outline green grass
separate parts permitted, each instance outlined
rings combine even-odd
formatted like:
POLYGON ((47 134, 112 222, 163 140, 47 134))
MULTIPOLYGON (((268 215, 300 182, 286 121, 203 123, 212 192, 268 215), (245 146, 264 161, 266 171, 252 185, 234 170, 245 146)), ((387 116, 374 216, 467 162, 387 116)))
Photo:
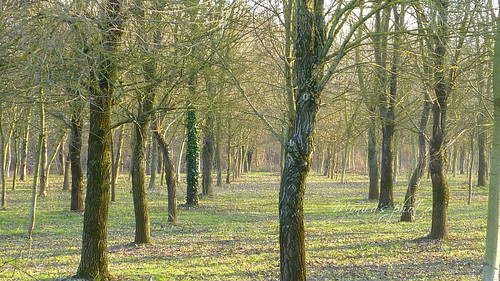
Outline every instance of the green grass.
MULTIPOLYGON (((466 179, 451 179, 451 198, 449 218, 450 238, 445 241, 433 241, 418 239, 427 235, 430 228, 431 189, 429 181, 425 181, 418 193, 417 223, 398 223, 400 212, 398 208, 382 212, 373 211, 378 202, 367 200, 367 178, 359 176, 350 177, 347 184, 341 184, 314 174, 309 177, 304 206, 306 229, 308 280, 479 280, 484 247, 487 188, 474 188, 473 204, 467 205, 466 179)), ((203 199, 198 208, 180 208, 178 225, 167 224, 166 188, 148 191, 153 244, 147 245, 133 245, 134 220, 132 200, 126 176, 120 178, 116 204, 112 203, 110 208, 109 245, 110 270, 117 280, 278 280, 279 270, 278 219, 277 213, 279 178, 274 172, 247 175, 235 183, 216 189, 215 199, 203 199)), ((0 280, 60 280, 75 275, 79 261, 83 215, 69 212, 69 193, 61 190, 60 178, 54 177, 47 198, 39 198, 32 249, 29 257, 26 239, 30 192, 30 182, 20 183, 18 190, 8 192, 8 211, 0 211, 0 280)), ((402 181, 396 188, 395 196, 397 205, 401 205, 406 188, 402 181)), ((185 195, 184 185, 179 188, 179 203, 183 203, 185 195)))

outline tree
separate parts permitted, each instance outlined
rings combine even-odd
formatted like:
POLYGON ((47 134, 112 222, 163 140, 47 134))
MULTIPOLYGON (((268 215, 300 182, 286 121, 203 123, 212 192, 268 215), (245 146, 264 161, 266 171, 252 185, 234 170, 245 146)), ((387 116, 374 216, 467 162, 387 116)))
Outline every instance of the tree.
POLYGON ((186 155, 187 177, 187 192, 186 205, 191 206, 198 206, 198 156, 199 155, 198 148, 198 137, 196 125, 197 120, 196 116, 196 112, 194 108, 190 107, 187 112, 186 116, 187 120, 187 146, 186 155))
POLYGON ((448 220, 447 211, 449 199, 449 188, 446 176, 446 149, 445 144, 447 104, 447 100, 449 96, 450 86, 445 73, 445 68, 447 48, 448 24, 448 12, 449 2, 446 0, 433 0, 437 14, 436 21, 436 31, 433 35, 433 39, 434 49, 432 55, 434 66, 433 70, 434 78, 434 96, 432 106, 433 119, 432 136, 430 143, 430 157, 429 170, 431 175, 433 195, 432 222, 430 238, 437 239, 442 239, 447 237, 448 231, 448 220))
POLYGON ((101 45, 103 49, 97 51, 96 68, 92 71, 90 83, 90 123, 88 145, 88 176, 83 229, 81 259, 77 274, 79 278, 98 280, 110 280, 110 274, 108 268, 107 240, 108 222, 108 213, 110 182, 111 154, 111 113, 113 101, 113 93, 117 80, 117 61, 116 53, 122 33, 122 4, 120 0, 109 0, 105 2, 101 30, 102 34, 101 45))
POLYGON ((215 139, 214 132, 214 114, 212 111, 208 111, 206 119, 204 129, 205 133, 203 141, 202 156, 202 189, 203 195, 211 197, 213 194, 213 189, 212 170, 214 154, 215 139))
POLYGON ((487 281, 494 280, 499 280, 500 270, 500 194, 500 102, 500 16, 495 19, 496 24, 494 44, 493 67, 493 80, 494 110, 493 145, 492 151, 490 174, 490 182, 488 202, 488 216, 487 223, 486 250, 483 271, 483 280, 487 281))

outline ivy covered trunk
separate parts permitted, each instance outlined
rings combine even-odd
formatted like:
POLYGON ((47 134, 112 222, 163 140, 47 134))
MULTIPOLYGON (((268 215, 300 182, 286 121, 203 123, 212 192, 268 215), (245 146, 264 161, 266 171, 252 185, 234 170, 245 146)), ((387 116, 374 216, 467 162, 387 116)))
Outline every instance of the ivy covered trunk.
POLYGON ((78 103, 81 101, 74 101, 73 107, 73 111, 70 118, 71 126, 71 132, 69 150, 69 154, 71 165, 71 205, 70 210, 77 212, 82 212, 84 207, 83 204, 83 173, 81 161, 82 139, 82 111, 83 109, 81 104, 78 103))
POLYGON ((432 138, 430 142, 430 161, 429 166, 432 182, 433 197, 432 220, 431 232, 429 236, 434 239, 443 239, 447 237, 448 233, 447 213, 449 198, 449 189, 446 176, 446 147, 445 142, 446 124, 447 102, 449 87, 445 74, 447 25, 448 14, 447 10, 449 3, 447 0, 435 0, 436 7, 438 15, 437 26, 437 32, 434 36, 434 50, 433 54, 434 66, 434 91, 435 97, 432 105, 433 121, 432 138))
POLYGON ((198 138, 196 124, 197 120, 195 108, 190 108, 187 112, 187 148, 186 155, 187 177, 187 197, 186 204, 189 206, 198 206, 198 156, 199 155, 198 148, 198 138))
POLYGON ((313 135, 316 117, 320 102, 319 84, 322 74, 321 54, 323 50, 324 36, 324 26, 323 1, 307 0, 309 1, 296 1, 295 6, 295 18, 294 31, 297 36, 295 43, 294 53, 295 61, 294 68, 296 80, 296 87, 295 116, 285 142, 284 168, 281 176, 279 202, 280 258, 280 280, 306 281, 305 240, 303 213, 303 201, 305 190, 306 178, 309 172, 313 147, 313 135))
POLYGON ((204 142, 202 152, 202 191, 203 195, 208 196, 213 196, 212 176, 212 172, 214 153, 215 140, 214 133, 214 115, 212 111, 208 112, 206 121, 205 128, 204 142))
POLYGON ((81 258, 77 273, 77 277, 92 280, 111 280, 108 268, 107 239, 108 225, 108 213, 110 194, 111 142, 111 133, 110 129, 114 86, 117 82, 116 52, 121 34, 121 0, 108 0, 104 6, 106 14, 102 28, 103 35, 101 43, 105 51, 101 52, 98 56, 96 68, 93 72, 90 88, 90 112, 88 148, 88 159, 87 163, 88 171, 87 190, 85 202, 81 258))

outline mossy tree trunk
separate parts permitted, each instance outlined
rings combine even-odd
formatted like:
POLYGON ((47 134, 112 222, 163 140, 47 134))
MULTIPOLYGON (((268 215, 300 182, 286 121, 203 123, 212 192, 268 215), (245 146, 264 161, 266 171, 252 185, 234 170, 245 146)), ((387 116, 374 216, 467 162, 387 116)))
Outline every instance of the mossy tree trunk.
POLYGON ((198 158, 199 153, 198 146, 198 137, 196 125, 197 120, 196 115, 195 109, 191 107, 187 112, 187 144, 186 157, 187 179, 187 195, 186 204, 189 206, 198 206, 198 158))
POLYGON ((108 224, 108 213, 110 192, 111 144, 111 133, 110 129, 114 86, 117 82, 116 52, 122 32, 121 5, 121 0, 109 0, 104 3, 105 15, 102 26, 102 45, 104 49, 98 56, 96 68, 90 73, 93 73, 90 88, 90 112, 87 167, 88 171, 87 190, 85 205, 81 258, 77 274, 80 278, 103 281, 111 279, 108 267, 107 240, 108 224))

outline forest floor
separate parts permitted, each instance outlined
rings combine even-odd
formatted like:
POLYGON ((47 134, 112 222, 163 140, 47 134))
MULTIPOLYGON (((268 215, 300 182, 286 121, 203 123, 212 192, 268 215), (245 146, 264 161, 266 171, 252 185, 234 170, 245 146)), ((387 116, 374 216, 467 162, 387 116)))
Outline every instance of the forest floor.
MULTIPOLYGON (((450 238, 444 242, 420 239, 430 233, 431 191, 429 180, 425 181, 418 192, 417 223, 399 223, 400 209, 406 189, 405 183, 401 181, 395 189, 397 208, 383 212, 375 212, 377 202, 366 200, 368 185, 366 177, 351 176, 345 185, 318 175, 309 176, 304 208, 306 233, 308 280, 480 280, 486 227, 487 189, 475 187, 471 205, 467 205, 467 184, 464 178, 451 179, 451 200, 449 208, 449 220, 450 238)), ((162 188, 148 191, 151 220, 152 243, 148 245, 134 245, 134 212, 127 177, 121 176, 116 202, 111 204, 109 216, 109 268, 116 280, 277 280, 279 275, 278 217, 277 213, 279 180, 277 174, 259 173, 244 176, 236 182, 216 189, 214 199, 203 198, 198 208, 179 208, 179 222, 175 225, 167 223, 166 189, 162 188)), ((79 263, 83 214, 69 212, 70 193, 61 189, 61 178, 53 178, 47 198, 38 198, 37 220, 30 254, 26 237, 30 200, 30 182, 20 183, 16 191, 7 191, 8 211, 0 211, 0 280, 63 280, 75 274, 79 263)), ((185 195, 184 185, 180 184, 178 202, 183 203, 185 195)))

